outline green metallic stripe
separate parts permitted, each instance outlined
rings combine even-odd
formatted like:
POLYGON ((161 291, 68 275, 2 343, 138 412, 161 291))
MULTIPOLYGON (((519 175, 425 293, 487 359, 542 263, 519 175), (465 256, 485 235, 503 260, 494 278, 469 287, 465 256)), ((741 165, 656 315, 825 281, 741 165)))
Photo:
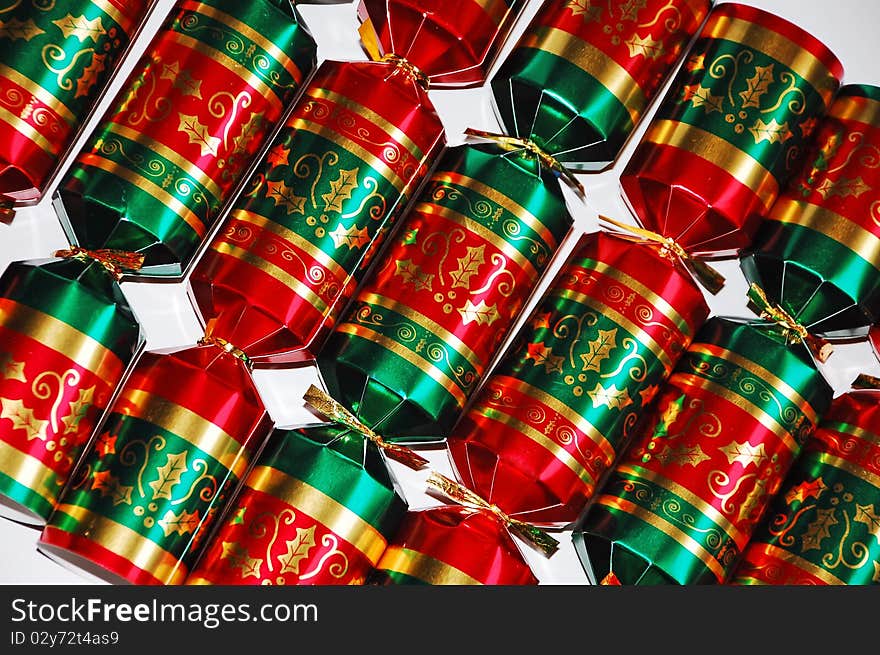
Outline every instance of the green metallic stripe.
POLYGON ((730 350, 707 343, 696 343, 691 345, 687 352, 691 354, 697 354, 719 359, 732 364, 750 373, 759 379, 768 383, 773 389, 781 394, 786 401, 797 408, 814 425, 819 421, 819 414, 799 392, 773 373, 752 360, 730 350))
POLYGON ((770 557, 794 566, 801 569, 812 576, 820 579, 825 583, 831 585, 842 585, 847 584, 843 580, 833 575, 827 570, 789 551, 770 544, 756 542, 752 547, 762 556, 770 557))
POLYGON ((615 98, 621 107, 628 113, 633 124, 637 123, 647 103, 643 89, 630 73, 605 52, 588 42, 564 30, 546 26, 539 26, 524 34, 524 38, 518 43, 517 48, 528 48, 551 54, 575 66, 594 79, 615 98))
POLYGON ((696 155, 715 165, 723 168, 727 173, 752 191, 762 203, 766 209, 770 209, 779 191, 779 184, 775 177, 763 164, 746 152, 721 137, 696 126, 676 120, 664 119, 653 120, 643 139, 644 142, 679 148, 696 155))
POLYGON ((273 496, 312 518, 343 539, 364 555, 374 567, 387 547, 386 538, 373 526, 352 510, 338 502, 324 491, 304 481, 292 477, 280 470, 267 466, 256 466, 247 477, 246 485, 254 490, 273 496))
POLYGON ((189 177, 205 191, 214 198, 216 202, 220 202, 224 195, 222 190, 208 173, 183 157, 177 152, 164 144, 153 139, 148 135, 112 121, 104 126, 104 132, 113 134, 129 142, 127 145, 137 150, 141 150, 152 155, 157 155, 170 163, 189 177))
POLYGON ((880 446, 880 435, 869 431, 861 427, 842 422, 828 420, 824 420, 820 425, 820 429, 835 431, 845 435, 852 436, 873 445, 880 446))
POLYGON ((792 454, 798 454, 800 446, 794 439, 788 429, 775 418, 766 412, 763 406, 757 404, 748 397, 708 379, 701 376, 676 372, 669 379, 669 384, 682 385, 700 390, 704 390, 736 406, 754 418, 766 428, 778 437, 792 454))
POLYGON ((385 552, 377 565, 377 569, 413 577, 427 584, 434 585, 481 585, 479 581, 447 563, 413 550, 397 546, 390 546, 385 552))
POLYGON ((589 295, 567 289, 554 289, 549 292, 549 296, 571 301, 591 308, 600 315, 624 328, 629 334, 652 353, 663 366, 667 373, 673 369, 674 363, 669 355, 651 334, 642 329, 622 314, 605 303, 589 295))
POLYGON ((0 475, 7 477, 13 484, 12 491, 17 486, 40 498, 45 503, 54 504, 61 488, 57 474, 40 460, 27 453, 21 451, 0 439, 0 475))
POLYGON ((6 123, 14 130, 29 140, 47 154, 55 158, 59 153, 59 148, 53 144, 39 131, 29 123, 23 120, 17 115, 9 111, 6 107, 0 106, 0 121, 6 123))
MULTIPOLYGON (((145 192, 169 209, 190 227, 196 235, 197 239, 201 239, 207 234, 207 228, 201 218, 176 197, 170 194, 154 182, 139 172, 131 169, 118 162, 90 153, 85 153, 79 157, 77 164, 82 167, 90 167, 102 170, 126 182, 134 187, 136 191, 145 192)), ((82 170, 82 180, 90 181, 88 172, 82 170)))
POLYGON ((845 472, 869 484, 876 489, 880 491, 880 476, 871 472, 864 467, 853 463, 848 460, 839 457, 824 453, 815 453, 811 455, 820 463, 826 466, 830 466, 845 472))
POLYGON ((683 500, 688 503, 726 534, 741 548, 748 542, 749 535, 743 534, 736 525, 715 507, 686 488, 674 482, 665 476, 637 465, 629 465, 621 464, 615 469, 616 473, 648 482, 683 500))
POLYGON ((168 584, 182 584, 188 572, 187 568, 180 559, 131 528, 123 524, 79 506, 61 503, 56 508, 50 524, 60 530, 73 534, 97 544, 168 584))
POLYGON ((38 84, 25 75, 14 69, 0 62, 0 77, 8 79, 20 87, 24 89, 42 103, 51 109, 71 127, 76 127, 80 122, 79 118, 59 99, 48 90, 38 84))
POLYGON ((210 5, 192 0, 188 0, 177 6, 181 9, 192 11, 217 21, 228 26, 260 48, 278 64, 288 72, 296 84, 300 84, 304 78, 303 73, 293 60, 277 45, 245 23, 233 16, 210 5))
POLYGON ((475 220, 451 208, 431 202, 422 201, 415 206, 412 211, 441 217, 460 226, 466 230, 473 233, 499 251, 525 271, 531 279, 535 279, 539 276, 539 272, 535 264, 529 259, 516 247, 494 232, 475 220))
POLYGON ((20 483, 12 477, 6 475, 0 470, 0 494, 26 508, 44 520, 48 519, 54 508, 54 501, 47 501, 42 495, 37 493, 20 483))
POLYGON ((790 198, 781 198, 774 206, 767 218, 784 224, 795 225, 815 231, 842 245, 863 259, 872 267, 880 272, 880 238, 868 230, 846 217, 824 207, 790 198))
POLYGON ((346 334, 358 337, 395 355, 414 367, 422 373, 426 374, 450 394, 461 407, 467 399, 465 394, 456 382, 449 378, 446 373, 437 367, 430 361, 418 356, 398 342, 363 326, 349 323, 344 323, 337 327, 336 331, 341 334, 346 334))

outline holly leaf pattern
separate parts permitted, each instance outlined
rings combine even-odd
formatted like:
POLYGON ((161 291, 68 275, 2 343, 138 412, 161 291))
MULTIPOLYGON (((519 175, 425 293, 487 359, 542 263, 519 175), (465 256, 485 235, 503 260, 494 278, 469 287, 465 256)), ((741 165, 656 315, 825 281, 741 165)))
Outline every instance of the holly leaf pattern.
POLYGON ((261 134, 265 121, 263 112, 252 112, 248 120, 242 127, 238 135, 233 140, 234 147, 232 156, 246 154, 248 151, 249 144, 257 138, 261 134))
POLYGON ((315 545, 314 535, 316 525, 309 528, 296 528, 296 535, 293 539, 286 541, 287 552, 283 555, 278 557, 278 561, 281 566, 280 574, 289 573, 299 574, 299 567, 302 560, 308 557, 309 552, 315 545))
POLYGON ((628 393, 628 389, 618 389, 614 383, 606 388, 601 383, 597 382, 596 386, 587 393, 592 401, 594 409, 604 406, 610 409, 622 409, 632 404, 632 400, 628 393))
POLYGON ((667 444, 661 452, 655 455, 655 458, 665 466, 671 464, 681 466, 690 465, 696 467, 702 462, 711 459, 702 449, 699 444, 692 446, 684 445, 672 446, 667 444))
POLYGON ((175 533, 180 536, 190 533, 194 533, 200 522, 198 510, 192 513, 188 513, 184 508, 179 515, 169 509, 157 523, 163 530, 167 538, 175 533))
POLYGON ((602 9, 597 3, 595 6, 591 0, 573 0, 567 3, 567 8, 572 12, 573 16, 583 16, 584 22, 597 22, 601 19, 602 9))
POLYGON ((148 486, 153 489, 152 499, 163 498, 172 499, 172 490, 175 485, 180 483, 182 475, 189 470, 186 461, 188 450, 177 454, 169 454, 167 455, 165 464, 157 468, 158 479, 150 482, 148 486))
POLYGON ((45 442, 48 437, 48 430, 49 422, 35 417, 32 409, 25 407, 22 401, 18 399, 0 398, 0 419, 9 419, 12 423, 13 430, 23 429, 27 434, 28 441, 38 439, 45 442))
POLYGON ((862 523, 866 525, 869 533, 875 538, 880 547, 880 516, 875 511, 873 504, 867 505, 862 505, 856 504, 856 510, 853 519, 856 522, 862 523))
POLYGON ((636 21, 640 10, 645 8, 648 0, 627 0, 621 4, 621 19, 627 21, 636 21))
POLYGON ((366 227, 358 228, 355 224, 347 228, 341 222, 329 235, 333 240, 337 249, 345 246, 350 249, 361 248, 368 244, 370 240, 370 236, 366 227))
POLYGON ((641 398, 641 405, 644 407, 651 403, 653 399, 659 391, 659 385, 651 385, 638 392, 641 398))
POLYGON ((718 449, 728 458, 729 464, 740 463, 744 470, 751 464, 760 467, 762 463, 769 459, 763 443, 754 446, 747 441, 742 443, 734 441, 718 449))
POLYGON ((821 541, 831 536, 829 528, 838 522, 834 515, 836 509, 832 508, 830 509, 817 509, 817 518, 807 526, 806 532, 802 535, 802 552, 813 549, 821 549, 821 541))
POLYGON ((860 197, 865 191, 869 191, 871 187, 865 183, 862 177, 859 176, 855 178, 841 178, 835 181, 825 177, 815 190, 825 199, 835 196, 843 198, 848 197, 860 197))
POLYGON ((591 371, 600 372, 601 363, 609 358, 613 349, 617 347, 616 337, 618 329, 614 328, 611 330, 605 330, 599 329, 598 334, 594 339, 588 342, 588 353, 580 354, 579 356, 583 363, 582 371, 591 371))
POLYGON ((102 497, 109 497, 115 507, 122 504, 132 505, 132 501, 131 497, 133 490, 133 486, 122 485, 119 479, 108 471, 98 471, 93 474, 91 489, 96 490, 100 493, 102 497))
POLYGON ((657 426, 654 431, 655 437, 665 437, 669 435, 669 430, 676 421, 682 412, 684 407, 685 396, 683 394, 674 400, 669 401, 661 414, 657 426))
POLYGON ((7 21, 0 21, 0 38, 8 39, 13 41, 18 40, 30 41, 32 38, 41 34, 45 34, 45 31, 35 24, 32 19, 21 21, 16 18, 12 18, 7 21))
POLYGON ((105 62, 107 55, 95 53, 89 65, 84 68, 82 73, 76 83, 77 87, 75 97, 87 96, 91 90, 93 86, 97 83, 99 74, 105 70, 106 66, 105 62))
POLYGON ((427 274, 422 271, 418 265, 409 260, 399 260, 394 262, 396 267, 395 275, 401 277, 404 284, 412 284, 416 291, 423 290, 431 290, 434 276, 434 274, 427 274))
POLYGON ((95 42, 106 33, 100 17, 93 19, 86 19, 84 15, 75 17, 68 13, 65 17, 52 21, 61 31, 66 39, 73 37, 78 39, 83 44, 87 39, 95 42))
POLYGON ((805 481, 793 487, 786 493, 785 498, 787 504, 791 505, 796 502, 804 502, 811 497, 818 499, 827 488, 822 478, 822 476, 812 481, 805 481))
POLYGON ((10 354, 0 355, 0 375, 7 380, 15 380, 27 383, 27 379, 24 373, 25 362, 15 361, 10 354))
POLYGON ((271 199, 277 208, 283 208, 288 216, 295 213, 304 215, 307 198, 296 195, 291 187, 288 187, 284 181, 266 181, 266 195, 268 199, 271 199))
POLYGON ((222 542, 222 551, 221 560, 225 560, 230 568, 234 569, 237 568, 241 570, 241 578, 244 579, 251 577, 260 578, 260 572, 263 562, 262 558, 251 558, 247 550, 236 542, 222 542))
POLYGON ((164 64, 160 79, 167 79, 172 81, 172 87, 181 91, 182 95, 202 99, 201 88, 202 80, 194 78, 188 69, 180 70, 180 64, 177 60, 169 64, 164 64))
POLYGON ((551 347, 550 349, 543 343, 532 343, 528 344, 527 349, 526 360, 532 360, 535 366, 539 366, 544 365, 546 373, 556 372, 560 372, 564 371, 562 367, 565 357, 553 355, 551 347))
POLYGON ((684 91, 683 102, 691 102, 694 108, 698 108, 702 107, 707 115, 714 111, 723 112, 724 97, 720 95, 713 95, 710 89, 698 84, 684 86, 684 91))
POLYGON ((76 400, 70 401, 68 407, 68 414, 61 419, 65 426, 64 434, 75 433, 78 431, 80 422, 85 418, 92 403, 95 387, 93 386, 87 389, 80 389, 76 400))
POLYGON ((109 432, 104 432, 96 438, 95 448, 100 458, 111 454, 115 454, 117 449, 115 449, 117 438, 116 434, 111 436, 109 432))
POLYGON ((649 35, 645 37, 641 37, 634 33, 625 43, 629 50, 630 57, 634 58, 641 55, 648 59, 656 60, 660 58, 665 52, 662 42, 652 39, 649 35))
POLYGON ((754 75, 746 80, 747 89, 738 93, 743 101, 742 108, 756 107, 760 108, 760 100, 763 95, 767 93, 769 86, 774 82, 774 70, 775 64, 772 63, 768 66, 756 66, 754 75))
POLYGON ((269 150, 266 157, 267 163, 272 167, 289 166, 289 161, 290 149, 286 147, 282 144, 278 144, 269 150))
POLYGON ((685 65, 686 69, 690 72, 694 72, 696 71, 705 69, 705 54, 698 54, 696 55, 691 55, 688 59, 685 65))
POLYGON ((783 143, 793 136, 786 120, 780 125, 774 117, 766 124, 762 119, 758 118, 753 126, 747 129, 753 135, 756 144, 766 141, 770 143, 783 143))
POLYGON ((201 156, 212 155, 217 157, 222 140, 218 137, 210 135, 206 126, 199 121, 197 116, 189 115, 179 112, 179 121, 178 130, 187 136, 189 144, 197 145, 199 147, 201 156))
POLYGON ((760 513, 760 509, 767 494, 767 490, 768 478, 757 478, 752 488, 740 505, 737 520, 741 522, 743 521, 756 520, 760 513))
POLYGON ((325 204, 324 211, 333 211, 341 213, 343 210, 343 203, 352 197, 352 193, 358 186, 358 181, 359 167, 350 170, 340 169, 339 176, 335 181, 330 181, 330 192, 321 195, 325 204))
POLYGON ((470 289, 470 281, 471 277, 477 274, 479 268, 485 261, 485 244, 475 247, 468 246, 465 256, 457 258, 458 265, 457 269, 449 274, 452 281, 451 287, 461 287, 466 289, 470 289))
POLYGON ((496 303, 488 307, 483 299, 476 306, 468 299, 463 308, 457 308, 462 317, 464 326, 474 321, 478 325, 490 325, 500 318, 496 303))

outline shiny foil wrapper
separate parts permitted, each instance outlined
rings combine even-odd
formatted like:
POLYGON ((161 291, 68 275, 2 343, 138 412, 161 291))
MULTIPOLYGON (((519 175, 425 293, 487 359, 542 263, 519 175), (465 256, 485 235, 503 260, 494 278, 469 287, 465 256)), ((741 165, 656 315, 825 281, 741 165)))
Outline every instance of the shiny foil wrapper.
POLYGON ((776 324, 715 317, 704 325, 661 390, 637 433, 574 532, 574 543, 588 576, 595 582, 615 580, 622 584, 709 584, 725 582, 797 456, 831 402, 832 390, 822 377, 805 346, 789 344, 776 324))
POLYGON ((880 583, 880 541, 878 537, 880 506, 880 390, 850 390, 836 398, 775 497, 759 529, 748 545, 730 580, 733 584, 812 585, 864 585, 880 583))
POLYGON ((604 477, 605 473, 636 431, 638 420, 710 312, 701 291, 684 267, 663 255, 659 247, 603 232, 584 234, 510 348, 501 359, 448 439, 449 454, 462 483, 510 515, 534 523, 562 527, 576 520, 604 477))
POLYGON ((33 203, 41 198, 64 157, 108 85, 113 74, 140 28, 153 3, 148 0, 129 2, 118 0, 76 0, 58 3, 53 0, 35 0, 31 2, 15 2, 0 10, 0 219, 11 219, 16 203, 33 203))
POLYGON ((140 327, 118 284, 99 263, 57 259, 11 263, 0 279, 0 515, 39 525, 44 524, 90 439, 102 414, 144 342, 140 327))
POLYGON ((258 0, 246 3, 223 0, 178 0, 102 120, 62 181, 54 204, 71 242, 87 248, 112 248, 145 254, 146 259, 141 276, 182 276, 268 134, 289 106, 316 64, 316 45, 291 4, 285 0, 258 0))
POLYGON ((326 585, 363 584, 378 561, 407 511, 407 504, 378 447, 362 436, 333 425, 323 425, 294 430, 278 430, 274 432, 244 483, 222 526, 212 539, 196 570, 190 574, 186 584, 259 585, 326 585))
POLYGON ((880 320, 880 86, 846 85, 841 88, 825 118, 820 122, 814 138, 814 144, 800 172, 774 204, 758 231, 753 246, 742 259, 742 267, 748 279, 759 284, 771 300, 810 328, 812 332, 830 337, 865 336, 870 325, 880 320))
POLYGON ((546 0, 492 80, 492 97, 497 114, 507 133, 532 140, 562 163, 575 170, 600 170, 614 161, 660 87, 673 71, 684 49, 703 23, 712 5, 712 0, 653 0, 621 3, 561 2, 546 0))
POLYGON ((394 239, 332 333, 317 361, 329 393, 372 427, 380 422, 383 436, 389 441, 418 442, 442 440, 448 433, 553 256, 572 223, 557 177, 528 156, 502 151, 497 145, 465 145, 446 150, 394 239))
POLYGON ((407 512, 401 526, 380 560, 370 582, 374 584, 389 585, 425 584, 432 585, 535 585, 539 582, 531 571, 518 546, 501 520, 489 511, 450 505, 407 512))
POLYGON ((222 512, 273 426, 243 360, 213 345, 202 345, 170 352, 148 352, 141 357, 112 405, 87 456, 77 469, 37 542, 41 552, 104 581, 140 584, 182 584, 195 563, 216 518, 222 512))
POLYGON ((643 226, 674 239, 694 254, 730 255, 749 245, 761 220, 792 176, 798 172, 813 131, 829 107, 844 72, 839 61, 825 45, 799 27, 766 11, 737 3, 725 2, 714 8, 619 179, 624 198, 643 226))

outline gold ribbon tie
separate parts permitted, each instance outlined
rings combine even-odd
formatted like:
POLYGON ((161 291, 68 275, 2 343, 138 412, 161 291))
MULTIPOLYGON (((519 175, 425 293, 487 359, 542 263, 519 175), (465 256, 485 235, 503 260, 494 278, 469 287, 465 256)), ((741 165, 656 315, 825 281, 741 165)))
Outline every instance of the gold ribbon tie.
POLYGON ((852 389, 865 390, 880 390, 880 378, 863 373, 858 375, 851 385, 852 389))
POLYGON ((12 220, 15 216, 15 201, 7 198, 2 198, 0 201, 0 220, 8 222, 12 220))
POLYGON ((765 293, 757 284, 751 283, 748 292, 748 298, 758 311, 761 318, 774 322, 783 328, 787 341, 797 339, 804 343, 818 360, 824 364, 833 351, 833 346, 827 341, 809 333, 808 329, 800 323, 781 307, 770 302, 765 293))
POLYGON ((252 369, 252 362, 248 355, 238 347, 226 340, 212 335, 207 334, 199 340, 198 344, 203 346, 206 345, 214 346, 235 357, 244 362, 248 369, 252 369))
POLYGON ((126 272, 138 271, 143 266, 144 258, 143 254, 111 249, 90 250, 76 246, 67 249, 59 250, 54 253, 55 257, 75 259, 83 261, 91 259, 98 262, 119 281, 126 272))
POLYGON ((392 63, 399 71, 418 84, 427 92, 430 86, 430 77, 403 56, 393 53, 381 54, 379 38, 371 19, 367 18, 361 24, 358 29, 361 40, 368 55, 372 61, 392 63))
POLYGON ((367 426, 340 403, 325 392, 314 385, 310 385, 303 397, 306 402, 317 411, 332 421, 341 424, 354 431, 371 441, 391 458, 415 470, 423 469, 429 461, 407 447, 385 441, 383 437, 367 426))
POLYGON ((505 524, 509 530, 524 540, 546 557, 550 557, 558 550, 559 542, 540 528, 511 517, 494 504, 488 502, 466 487, 433 470, 427 481, 429 486, 441 492, 446 496, 459 504, 472 509, 489 511, 505 524))

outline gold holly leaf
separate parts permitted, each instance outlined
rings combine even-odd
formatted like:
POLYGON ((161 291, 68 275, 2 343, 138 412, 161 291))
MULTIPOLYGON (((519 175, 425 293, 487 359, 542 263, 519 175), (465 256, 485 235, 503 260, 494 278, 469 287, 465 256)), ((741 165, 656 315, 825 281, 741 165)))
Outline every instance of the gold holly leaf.
POLYGON ((597 382, 595 388, 587 392, 592 401, 594 409, 604 406, 610 409, 622 409, 633 403, 628 393, 628 389, 618 389, 614 383, 607 388, 603 387, 601 383, 597 382))
POLYGON ((757 519, 761 509, 764 499, 767 495, 766 489, 768 481, 766 478, 760 478, 755 480, 755 484, 740 506, 737 520, 741 522, 744 521, 757 519))
POLYGON ((785 496, 786 503, 790 505, 796 502, 804 502, 810 497, 818 499, 827 488, 822 478, 820 477, 815 480, 803 482, 795 486, 788 491, 785 496))
POLYGON ((109 432, 104 432, 96 439, 95 448, 98 453, 99 457, 104 457, 110 454, 115 454, 116 452, 115 447, 117 439, 116 435, 110 435, 109 432))
POLYGON ((457 308, 462 317, 464 326, 474 321, 479 325, 490 325, 500 318, 496 303, 490 306, 486 305, 483 299, 476 306, 468 299, 463 308, 457 308))
POLYGON ((291 187, 288 187, 282 179, 281 181, 266 181, 266 197, 272 200, 276 207, 285 208, 287 216, 295 213, 304 215, 307 198, 296 195, 291 187))
POLYGON ((822 540, 831 536, 828 528, 838 523, 834 516, 835 508, 829 509, 817 509, 817 516, 816 520, 809 524, 806 531, 802 536, 802 552, 813 549, 820 549, 822 540))
POLYGON ((247 506, 238 508, 229 522, 229 526, 239 525, 244 523, 245 517, 247 510, 247 506))
POLYGON ((869 505, 862 505, 856 504, 856 510, 853 519, 856 522, 864 523, 868 528, 868 532, 874 537, 880 546, 880 516, 875 511, 873 503, 869 505))
POLYGON ((720 95, 713 95, 710 89, 698 84, 688 85, 684 87, 684 94, 682 102, 691 102, 694 108, 702 107, 707 115, 714 111, 723 112, 724 97, 720 95))
POLYGON ((160 78, 167 79, 172 81, 172 87, 181 91, 184 96, 190 96, 201 99, 201 88, 202 80, 194 78, 188 69, 181 70, 178 60, 170 64, 163 64, 163 69, 160 78))
POLYGON ((694 72, 705 68, 705 54, 699 54, 697 55, 691 55, 686 63, 686 69, 690 72, 694 72))
POLYGON ((801 122, 800 127, 802 135, 806 138, 810 136, 817 126, 819 122, 816 117, 811 117, 801 122))
POLYGON ((280 574, 291 572, 298 575, 300 563, 303 559, 307 558, 310 550, 315 546, 315 542, 314 535, 316 526, 314 525, 307 529, 296 528, 296 535, 293 539, 286 541, 287 552, 277 559, 282 566, 280 574))
POLYGON ((585 22, 597 22, 601 19, 602 7, 593 4, 591 0, 573 0, 567 3, 567 8, 572 12, 573 16, 583 16, 585 22))
POLYGON ((216 157, 218 154, 218 149, 222 142, 220 138, 210 135, 206 126, 199 121, 197 116, 184 114, 179 111, 179 121, 178 130, 186 135, 190 144, 194 144, 199 146, 201 156, 212 155, 216 157))
POLYGON ((91 405, 95 387, 93 386, 87 389, 80 389, 76 400, 69 402, 68 414, 61 419, 65 426, 64 434, 75 433, 79 428, 79 424, 86 415, 91 405))
POLYGON ((172 499, 172 489, 176 484, 180 483, 182 475, 188 471, 186 460, 188 450, 177 454, 168 454, 166 458, 166 463, 162 466, 157 468, 158 479, 149 483, 149 485, 153 490, 152 499, 163 498, 172 499))
POLYGON ((656 60, 660 58, 665 52, 662 42, 654 40, 649 35, 643 38, 638 36, 637 34, 633 34, 625 43, 628 47, 631 58, 641 55, 646 58, 656 60))
POLYGON ((754 446, 747 441, 742 443, 732 442, 718 449, 728 458, 729 464, 740 463, 744 469, 754 463, 759 468, 763 462, 769 460, 763 443, 754 446))
POLYGON ((658 437, 664 437, 669 435, 669 429, 676 421, 682 412, 684 407, 685 395, 681 394, 677 399, 669 401, 661 414, 657 425, 654 431, 654 435, 658 437))
POLYGON ((47 433, 49 421, 37 419, 34 415, 32 409, 25 407, 22 401, 17 399, 0 398, 0 419, 9 419, 12 423, 13 430, 22 429, 26 431, 28 440, 40 439, 45 442, 48 437, 47 433))
POLYGON ((198 510, 192 513, 188 513, 184 508, 178 516, 173 511, 168 509, 163 517, 156 522, 163 530, 166 537, 170 537, 174 532, 181 536, 190 533, 194 533, 200 522, 198 510))
POLYGON ((81 75, 77 80, 77 89, 74 97, 87 96, 93 86, 97 83, 99 74, 105 70, 105 62, 107 55, 96 53, 87 67, 85 67, 81 75))
POLYGON ((557 372, 562 372, 562 367, 565 357, 553 355, 552 349, 547 347, 544 343, 529 343, 527 349, 526 360, 533 360, 535 366, 539 366, 544 365, 546 373, 557 372))
POLYGON ((251 576, 260 579, 260 571, 263 561, 261 558, 251 558, 247 550, 236 542, 223 542, 222 544, 222 551, 221 560, 226 560, 230 568, 239 568, 241 571, 241 578, 244 579, 251 576))
POLYGON ((248 120, 242 127, 238 136, 233 139, 234 149, 232 156, 241 155, 246 154, 249 144, 256 139, 261 133, 263 129, 265 121, 263 112, 252 112, 248 120))
POLYGON ((484 251, 486 246, 483 244, 477 247, 472 247, 468 246, 466 256, 457 258, 458 268, 449 275, 452 282, 451 287, 461 287, 466 289, 470 289, 470 278, 477 273, 479 268, 485 261, 484 251))
POLYGON ((289 166, 289 159, 290 149, 281 144, 279 144, 270 149, 266 157, 267 163, 272 167, 289 166))
POLYGON ((536 314, 531 320, 531 324, 534 330, 545 329, 549 329, 550 325, 549 321, 551 316, 550 312, 536 314))
POLYGON ((32 19, 21 21, 16 18, 12 18, 8 21, 0 21, 0 38, 6 38, 14 41, 20 39, 29 41, 34 37, 46 32, 34 23, 32 19))
POLYGON ((25 362, 20 362, 13 359, 11 354, 0 355, 0 372, 6 380, 15 380, 27 383, 27 379, 24 373, 25 362))
POLYGON ((87 19, 83 16, 75 17, 69 13, 63 18, 52 21, 61 31, 65 38, 75 37, 83 44, 88 38, 95 42, 106 33, 101 21, 100 17, 93 19, 87 19))
POLYGON ((776 119, 772 118, 769 123, 764 123, 759 117, 753 126, 748 128, 755 140, 756 144, 766 141, 770 143, 783 143, 793 136, 786 121, 781 124, 777 123, 776 119))
POLYGON ((131 497, 133 490, 133 486, 124 485, 120 484, 120 480, 107 471, 94 472, 91 489, 99 491, 102 497, 110 497, 114 506, 122 504, 132 505, 132 501, 131 497))
POLYGON ((648 0, 628 0, 622 3, 621 8, 621 16, 622 20, 636 21, 640 10, 645 8, 648 0))
POLYGON ((331 191, 322 195, 325 204, 324 211, 333 211, 341 213, 343 210, 343 203, 352 197, 352 193, 358 186, 358 181, 359 167, 351 170, 340 169, 338 180, 329 182, 331 191))
POLYGON ((588 342, 589 352, 580 355, 583 365, 582 371, 590 371, 600 372, 601 363, 609 358, 612 352, 617 345, 616 336, 618 329, 614 328, 611 330, 606 330, 598 329, 598 337, 588 342))
POLYGON ((404 284, 413 284, 415 291, 424 290, 431 290, 434 274, 427 274, 422 271, 419 266, 415 264, 410 260, 399 260, 395 262, 396 268, 395 275, 402 278, 404 284))
POLYGON ((368 244, 370 240, 370 236, 366 227, 358 229, 355 224, 346 229, 343 224, 339 223, 335 230, 328 234, 334 240, 334 245, 338 248, 345 246, 350 249, 361 248, 368 244))
POLYGON ((866 191, 870 191, 871 187, 865 183, 862 177, 859 176, 855 178, 843 178, 833 181, 826 177, 822 181, 815 189, 824 199, 835 196, 843 198, 850 196, 854 197, 858 197, 866 191))
POLYGON ((702 462, 712 459, 702 450, 701 445, 689 446, 685 445, 673 446, 667 444, 661 452, 655 455, 656 459, 664 465, 673 464, 680 466, 689 465, 696 467, 702 462))
POLYGON ((760 107, 760 99, 768 90, 770 85, 774 80, 774 70, 775 64, 772 63, 768 66, 756 66, 754 75, 746 81, 747 89, 738 93, 743 101, 742 108, 754 107, 760 107))

